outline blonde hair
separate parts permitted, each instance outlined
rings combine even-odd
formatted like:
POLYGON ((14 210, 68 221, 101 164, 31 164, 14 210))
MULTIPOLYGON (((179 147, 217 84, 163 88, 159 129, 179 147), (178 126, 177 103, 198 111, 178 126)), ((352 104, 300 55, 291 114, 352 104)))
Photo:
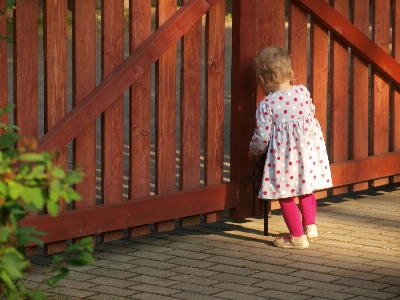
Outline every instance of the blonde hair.
POLYGON ((282 83, 287 80, 293 80, 293 74, 292 63, 291 58, 287 51, 280 47, 274 46, 268 46, 259 51, 255 59, 255 65, 256 73, 262 77, 266 86, 272 86, 276 84, 282 83))

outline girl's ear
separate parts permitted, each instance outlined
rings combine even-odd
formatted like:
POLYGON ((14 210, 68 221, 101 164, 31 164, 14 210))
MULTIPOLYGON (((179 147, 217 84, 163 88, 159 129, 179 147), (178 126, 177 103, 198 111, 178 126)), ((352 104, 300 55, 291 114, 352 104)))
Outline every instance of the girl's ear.
POLYGON ((263 85, 264 85, 264 80, 262 76, 261 75, 257 75, 257 80, 258 84, 263 85))

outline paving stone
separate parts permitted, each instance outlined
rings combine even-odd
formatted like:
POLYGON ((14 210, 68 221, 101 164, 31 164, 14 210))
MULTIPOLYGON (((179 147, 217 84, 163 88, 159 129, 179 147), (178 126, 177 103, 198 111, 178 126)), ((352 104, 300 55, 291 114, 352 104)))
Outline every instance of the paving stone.
POLYGON ((122 288, 114 287, 103 285, 98 285, 100 286, 93 287, 89 289, 90 291, 98 293, 106 294, 110 295, 110 299, 114 299, 111 297, 115 296, 124 297, 128 297, 135 294, 136 292, 130 289, 126 288, 122 288))
POLYGON ((100 259, 111 260, 121 262, 127 262, 132 261, 135 259, 131 256, 127 255, 123 255, 114 253, 106 252, 99 252, 97 253, 96 253, 92 256, 96 259, 100 259))
POLYGON ((346 293, 351 294, 362 296, 371 297, 375 299, 390 299, 396 296, 396 294, 389 293, 380 291, 365 289, 357 287, 350 287, 342 290, 342 292, 346 293))
POLYGON ((357 278, 362 278, 365 280, 374 280, 379 278, 383 276, 377 274, 364 272, 362 271, 356 271, 344 269, 339 269, 337 270, 332 272, 329 274, 335 275, 340 277, 357 278))
POLYGON ((209 254, 199 252, 201 251, 193 250, 187 250, 179 249, 175 249, 167 253, 170 255, 172 255, 176 257, 182 257, 199 260, 203 260, 208 258, 212 256, 209 254))
POLYGON ((163 278, 167 278, 178 275, 176 274, 178 273, 168 270, 164 270, 151 268, 142 266, 143 267, 136 267, 132 269, 131 270, 132 274, 136 276, 137 274, 140 275, 145 275, 163 278))
POLYGON ((265 299, 264 297, 255 295, 250 295, 233 291, 223 291, 213 296, 216 296, 221 299, 221 298, 223 299, 242 300, 244 299, 249 300, 258 300, 265 299))
POLYGON ((204 295, 196 293, 190 292, 182 292, 180 293, 174 294, 172 299, 177 299, 196 300, 219 300, 222 298, 213 296, 208 295, 204 295))
POLYGON ((340 279, 340 274, 339 276, 335 276, 330 274, 326 274, 304 270, 302 270, 295 272, 291 273, 291 276, 300 277, 306 279, 310 279, 327 282, 331 282, 340 279))
POLYGON ((211 286, 217 284, 218 284, 219 281, 214 279, 209 279, 211 278, 197 276, 193 275, 179 274, 179 275, 172 277, 168 278, 171 280, 173 280, 177 282, 177 283, 182 282, 190 283, 207 286, 211 286))
POLYGON ((290 297, 291 300, 300 300, 307 299, 310 297, 296 293, 292 294, 287 294, 289 293, 275 290, 267 290, 256 294, 258 295, 256 296, 262 297, 262 299, 280 299, 285 300, 290 299, 287 297, 290 297))
POLYGON ((307 295, 314 296, 318 297, 322 299, 335 299, 339 300, 344 299, 348 299, 354 297, 354 295, 345 293, 332 291, 323 289, 319 289, 311 288, 313 289, 308 289, 301 292, 302 294, 307 295))
POLYGON ((219 274, 219 272, 208 270, 210 269, 204 269, 187 266, 177 266, 177 267, 170 270, 179 273, 190 275, 196 275, 204 277, 215 276, 213 275, 219 274))
MULTIPOLYGON (((163 286, 159 286, 152 284, 139 284, 131 287, 129 288, 135 291, 151 293, 166 296, 170 296, 179 292, 180 292, 180 290, 175 288, 176 285, 171 286, 167 287, 163 286)), ((176 284, 179 285, 179 284, 180 283, 176 284)))
POLYGON ((334 291, 341 291, 341 290, 346 287, 338 282, 329 283, 320 281, 312 280, 302 280, 294 283, 292 284, 304 287, 308 287, 318 289, 334 291))
POLYGON ((89 297, 96 294, 95 292, 87 290, 80 290, 75 288, 59 287, 55 287, 57 288, 52 288, 47 290, 48 293, 53 293, 57 295, 63 295, 71 297, 78 297, 80 298, 89 297))
POLYGON ((130 249, 130 248, 118 246, 116 245, 105 243, 99 243, 101 244, 96 244, 94 248, 96 252, 97 251, 104 251, 108 252, 121 254, 125 254, 133 250, 130 249))
POLYGON ((263 279, 261 280, 266 281, 270 280, 274 282, 291 283, 297 282, 298 281, 302 279, 300 278, 289 275, 273 274, 269 272, 259 272, 261 273, 256 273, 252 275, 251 274, 251 278, 263 279))
POLYGON ((246 285, 234 283, 224 282, 220 282, 222 283, 215 284, 214 287, 217 288, 229 291, 237 292, 247 294, 252 294, 260 292, 264 290, 264 289, 259 287, 246 285))
MULTIPOLYGON (((168 254, 164 253, 160 253, 147 251, 138 250, 133 252, 128 253, 131 257, 147 259, 158 261, 166 261, 175 257, 175 256, 168 254)), ((131 262, 134 263, 134 261, 131 262)))
POLYGON ((147 267, 161 269, 166 270, 172 268, 176 266, 176 264, 171 263, 167 262, 155 261, 154 260, 138 258, 134 261, 137 266, 147 267))
POLYGON ((170 242, 168 245, 168 247, 175 249, 183 250, 200 252, 209 249, 209 247, 204 245, 205 244, 196 244, 184 242, 180 241, 182 242, 174 241, 176 242, 170 242))
POLYGON ((58 286, 63 287, 80 289, 81 290, 85 290, 96 285, 97 284, 89 282, 74 280, 69 279, 63 278, 65 279, 61 279, 58 283, 58 286))
POLYGON ((139 275, 128 279, 131 282, 133 282, 137 284, 141 283, 143 284, 147 284, 151 285, 151 284, 165 287, 173 285, 179 283, 178 281, 173 280, 174 276, 171 277, 167 279, 162 278, 158 277, 149 276, 145 275, 139 275))
POLYGON ((274 290, 279 291, 296 294, 302 291, 303 290, 307 289, 307 287, 303 287, 299 285, 293 284, 289 284, 280 282, 268 281, 264 281, 254 285, 254 286, 262 288, 265 290, 274 290))
POLYGON ((379 282, 362 279, 352 278, 342 278, 334 282, 336 284, 340 284, 349 287, 358 287, 368 289, 377 290, 381 290, 389 286, 388 284, 381 283, 379 282))
POLYGON ((293 268, 298 269, 311 271, 321 273, 329 273, 337 270, 337 268, 336 267, 326 266, 320 265, 318 262, 312 263, 298 262, 294 262, 290 264, 290 267, 293 268))
MULTIPOLYGON (((97 260, 91 265, 95 267, 114 269, 119 270, 125 270, 133 268, 135 265, 136 264, 118 262, 104 259, 100 259, 102 260, 97 260)), ((92 268, 87 271, 92 270, 95 268, 92 268)))
POLYGON ((103 285, 116 287, 121 288, 126 288, 135 284, 137 284, 137 282, 131 279, 127 280, 127 279, 122 280, 120 279, 105 277, 97 277, 87 281, 87 282, 99 285, 103 285))
POLYGON ((206 258, 205 261, 206 261, 214 263, 224 264, 229 265, 241 267, 250 266, 254 264, 254 261, 251 261, 242 259, 238 259, 230 257, 220 256, 212 256, 214 257, 206 258))
POLYGON ((235 283, 247 285, 252 285, 259 282, 263 280, 262 278, 255 278, 247 276, 245 277, 233 274, 230 274, 223 273, 210 277, 216 280, 229 282, 231 283, 235 283))
POLYGON ((130 272, 124 271, 115 270, 104 268, 98 268, 96 269, 95 269, 88 271, 88 273, 94 275, 120 279, 124 279, 135 276, 135 274, 130 272))
POLYGON ((182 282, 172 286, 172 288, 184 291, 192 292, 205 295, 213 295, 223 290, 216 288, 210 286, 206 286, 198 284, 189 283, 183 282, 182 282))
POLYGON ((213 262, 207 262, 207 261, 191 259, 183 257, 177 257, 175 258, 168 261, 168 262, 173 264, 180 265, 190 266, 198 268, 207 268, 211 266, 217 264, 213 262))
POLYGON ((208 268, 207 269, 219 272, 220 273, 226 273, 235 274, 243 276, 247 276, 258 272, 253 269, 246 267, 239 267, 221 264, 217 264, 208 268))

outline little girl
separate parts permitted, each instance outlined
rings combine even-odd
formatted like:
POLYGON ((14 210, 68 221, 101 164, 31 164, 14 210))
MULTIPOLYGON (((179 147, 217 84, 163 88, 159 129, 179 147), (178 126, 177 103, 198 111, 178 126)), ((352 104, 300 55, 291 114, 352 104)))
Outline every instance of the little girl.
POLYGON ((309 247, 308 238, 318 237, 318 233, 315 221, 316 215, 316 200, 313 193, 314 190, 325 189, 332 186, 332 181, 328 158, 322 132, 318 121, 315 117, 315 108, 307 88, 302 85, 290 85, 294 75, 290 56, 283 48, 272 46, 267 46, 256 55, 255 64, 258 81, 266 97, 259 104, 256 111, 256 127, 249 148, 249 155, 250 159, 256 159, 265 153, 266 158, 261 185, 258 197, 264 199, 279 199, 283 216, 291 236, 275 238, 274 245, 278 247, 303 249, 309 247), (299 199, 301 214, 295 202, 296 195, 299 199))

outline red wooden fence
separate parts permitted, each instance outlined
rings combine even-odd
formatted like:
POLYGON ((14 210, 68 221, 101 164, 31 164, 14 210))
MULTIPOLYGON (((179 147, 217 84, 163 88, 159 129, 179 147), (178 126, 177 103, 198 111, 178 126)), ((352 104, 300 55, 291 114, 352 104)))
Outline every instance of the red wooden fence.
MULTIPOLYGON (((129 25, 124 24, 124 1, 101 1, 101 81, 96 87, 96 33, 95 0, 73 0, 72 79, 69 83, 66 23, 67 6, 64 0, 45 1, 44 10, 43 64, 44 78, 43 99, 40 99, 37 24, 37 0, 17 0, 14 16, 13 78, 14 92, 9 98, 17 104, 13 120, 27 137, 40 138, 38 151, 62 149, 58 162, 65 166, 81 167, 86 173, 85 181, 75 187, 84 199, 71 207, 65 207, 57 220, 47 215, 31 216, 22 223, 50 233, 44 238, 46 253, 57 252, 64 248, 67 240, 96 234, 104 241, 149 233, 152 225, 157 232, 173 229, 178 218, 180 226, 196 224, 220 220, 224 209, 230 209, 231 218, 243 218, 263 214, 264 203, 256 199, 258 183, 255 163, 247 158, 248 145, 253 129, 255 104, 263 97, 255 82, 253 60, 258 50, 267 45, 275 44, 285 47, 291 52, 297 81, 309 86, 329 148, 334 187, 329 191, 318 192, 318 197, 369 188, 376 185, 399 181, 400 167, 400 102, 399 0, 370 0, 371 10, 360 0, 289 0, 233 0, 232 45, 232 61, 225 61, 225 0, 184 0, 178 9, 175 0, 157 1, 154 28, 152 28, 151 0, 129 0, 129 25), (224 92, 225 64, 232 64, 230 119, 230 147, 224 146, 224 101, 230 98, 224 92), (224 154, 230 157, 230 183, 224 182, 224 154), (72 100, 68 98, 68 85, 72 85, 72 100), (124 55, 124 42, 129 46, 129 54, 124 55), (40 115, 42 100, 44 109, 42 119, 40 115), (41 127, 45 134, 39 137, 41 127)), ((4 106, 9 97, 6 43, 0 40, 0 104, 4 106)), ((5 32, 5 19, 0 15, 0 35, 5 32)))

